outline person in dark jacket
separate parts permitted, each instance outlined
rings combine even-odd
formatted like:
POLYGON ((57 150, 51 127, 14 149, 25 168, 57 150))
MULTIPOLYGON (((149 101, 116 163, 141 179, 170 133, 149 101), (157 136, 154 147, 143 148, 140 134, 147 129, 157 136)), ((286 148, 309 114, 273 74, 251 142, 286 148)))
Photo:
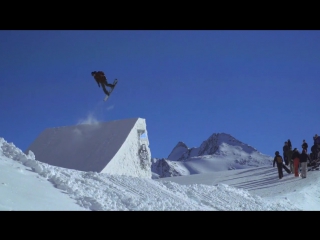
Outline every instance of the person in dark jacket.
POLYGON ((311 148, 311 155, 310 153, 311 160, 317 160, 317 146, 314 144, 311 148))
POLYGON ((289 159, 287 155, 287 154, 289 150, 288 142, 287 141, 284 143, 283 150, 283 157, 285 162, 285 166, 286 164, 288 167, 289 163, 289 159))
POLYGON ((291 172, 294 173, 294 165, 292 157, 293 151, 292 149, 289 149, 287 153, 287 156, 289 160, 289 167, 291 172))
POLYGON ((289 149, 292 149, 292 145, 290 139, 288 139, 287 143, 288 141, 288 145, 289 149))
POLYGON ((305 140, 304 141, 303 139, 302 150, 306 150, 306 154, 307 152, 308 145, 305 140))
POLYGON ((299 168, 300 158, 300 154, 297 148, 294 148, 292 156, 294 167, 294 171, 295 177, 299 177, 299 168))
POLYGON ((305 149, 304 149, 300 155, 301 172, 301 176, 302 178, 306 178, 307 170, 307 161, 311 162, 310 158, 305 149))
POLYGON ((276 150, 274 159, 273 163, 273 167, 275 167, 275 163, 277 164, 278 172, 279 179, 282 179, 283 175, 283 159, 280 155, 278 150, 277 152, 276 150))
POLYGON ((116 85, 108 83, 107 80, 106 76, 105 76, 104 72, 100 71, 95 71, 91 72, 92 77, 93 76, 97 83, 100 88, 100 83, 105 94, 109 96, 110 94, 110 93, 106 88, 106 86, 111 88, 115 88, 113 87, 116 85))
POLYGON ((317 151, 317 158, 320 158, 319 154, 320 152, 320 137, 316 134, 315 133, 314 140, 314 145, 318 146, 317 147, 316 149, 317 151))

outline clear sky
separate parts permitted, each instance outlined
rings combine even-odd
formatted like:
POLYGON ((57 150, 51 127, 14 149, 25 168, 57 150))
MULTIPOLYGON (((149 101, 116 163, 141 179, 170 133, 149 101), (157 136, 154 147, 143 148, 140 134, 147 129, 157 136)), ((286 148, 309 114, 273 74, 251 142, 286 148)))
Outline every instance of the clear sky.
POLYGON ((24 151, 45 128, 73 125, 84 119, 92 116, 100 121, 109 121, 128 118, 140 117, 146 119, 152 157, 160 158, 167 157, 178 142, 183 141, 188 147, 197 147, 212 134, 224 132, 272 157, 277 149, 281 152, 284 141, 290 138, 294 147, 301 149, 302 140, 305 138, 311 148, 313 135, 320 133, 318 124, 319 118, 318 106, 320 94, 320 31, 288 30, 265 31, 247 30, 168 31, 150 30, 128 31, 123 30, 85 31, 4 31, 0 32, 0 135, 24 151), (119 80, 118 85, 107 102, 103 102, 104 94, 92 77, 90 72, 99 70, 104 71, 109 81, 119 80))
MULTIPOLYGON (((32 154, 26 155, 19 149, 0 137, 0 210, 15 211, 35 210, 50 211, 60 210, 79 211, 188 211, 291 211, 299 210, 308 211, 320 211, 320 183, 319 171, 309 171, 304 179, 285 173, 281 181, 278 177, 277 167, 270 165, 253 167, 249 169, 227 170, 223 171, 157 179, 142 178, 93 172, 87 172, 53 166, 36 160, 32 154)), ((205 163, 202 169, 206 171, 205 163)), ((217 161, 218 165, 223 163, 217 161)))

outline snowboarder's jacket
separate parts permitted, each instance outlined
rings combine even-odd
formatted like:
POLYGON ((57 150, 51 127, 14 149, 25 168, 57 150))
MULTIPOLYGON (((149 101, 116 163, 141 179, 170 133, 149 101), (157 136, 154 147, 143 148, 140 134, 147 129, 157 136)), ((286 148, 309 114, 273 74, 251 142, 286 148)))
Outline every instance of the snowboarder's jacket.
POLYGON ((307 162, 309 159, 309 163, 311 161, 309 156, 305 151, 304 149, 300 155, 300 162, 307 162))
POLYGON ((278 154, 276 154, 275 158, 274 156, 273 166, 274 168, 275 164, 276 162, 278 167, 278 165, 282 165, 283 164, 283 160, 281 156, 278 154))
POLYGON ((100 82, 101 84, 106 82, 107 80, 105 75, 104 72, 100 71, 95 71, 93 72, 92 73, 92 74, 98 85, 100 88, 100 82))

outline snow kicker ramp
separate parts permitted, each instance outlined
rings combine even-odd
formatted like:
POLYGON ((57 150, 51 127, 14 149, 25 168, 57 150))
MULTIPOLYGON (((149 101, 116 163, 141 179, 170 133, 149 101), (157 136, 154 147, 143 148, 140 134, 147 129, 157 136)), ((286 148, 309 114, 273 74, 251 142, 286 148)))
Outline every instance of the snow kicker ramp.
POLYGON ((150 152, 145 119, 139 118, 133 118, 131 119, 118 120, 107 122, 103 122, 92 124, 85 124, 52 128, 46 128, 24 152, 28 153, 30 149, 35 155, 36 160, 55 166, 89 172, 90 171, 95 172, 134 176, 151 178, 151 152, 150 152))

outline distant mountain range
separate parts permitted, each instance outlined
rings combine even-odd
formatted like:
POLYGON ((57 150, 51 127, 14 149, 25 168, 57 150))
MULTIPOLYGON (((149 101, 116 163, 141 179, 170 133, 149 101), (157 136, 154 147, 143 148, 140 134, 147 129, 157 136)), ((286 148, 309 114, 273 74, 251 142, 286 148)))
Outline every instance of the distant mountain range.
POLYGON ((159 178, 179 176, 204 173, 214 172, 228 170, 256 167, 266 165, 272 165, 273 157, 263 154, 256 149, 249 145, 241 142, 230 135, 225 133, 214 133, 198 147, 189 148, 184 142, 179 142, 173 149, 167 158, 153 158, 151 168, 153 178, 159 178))

